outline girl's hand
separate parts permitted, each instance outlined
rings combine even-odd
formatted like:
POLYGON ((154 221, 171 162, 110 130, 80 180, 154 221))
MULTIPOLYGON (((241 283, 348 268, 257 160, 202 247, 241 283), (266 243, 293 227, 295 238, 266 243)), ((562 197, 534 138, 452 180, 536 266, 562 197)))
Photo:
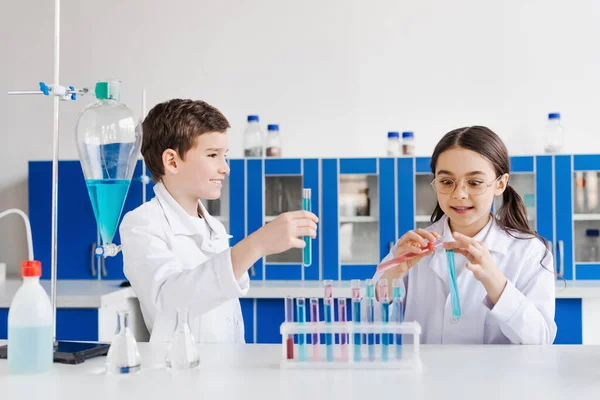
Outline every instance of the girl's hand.
POLYGON ((503 273, 497 267, 495 261, 489 252, 486 245, 460 233, 454 231, 453 236, 456 241, 444 243, 444 248, 447 250, 451 249, 467 258, 468 262, 465 267, 472 272, 475 278, 483 284, 489 297, 493 304, 496 304, 506 286, 507 280, 503 273))
POLYGON ((390 283, 392 278, 400 278, 404 276, 408 270, 418 263, 423 257, 432 253, 435 249, 428 244, 437 240, 441 236, 435 232, 429 232, 423 229, 416 229, 406 233, 398 240, 394 256, 397 257, 404 253, 411 252, 419 255, 404 262, 388 270, 384 275, 390 283))

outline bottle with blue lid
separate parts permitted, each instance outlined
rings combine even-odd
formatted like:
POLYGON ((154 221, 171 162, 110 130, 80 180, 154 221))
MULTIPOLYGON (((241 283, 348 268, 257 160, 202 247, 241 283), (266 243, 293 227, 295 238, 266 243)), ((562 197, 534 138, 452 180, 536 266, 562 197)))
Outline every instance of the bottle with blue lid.
POLYGON ((388 139, 387 144, 387 156, 390 157, 397 157, 401 155, 400 148, 400 136, 399 132, 395 131, 392 131, 387 134, 388 139))
POLYGON ((548 123, 546 127, 545 127, 543 140, 544 144, 544 153, 558 153, 562 151, 564 146, 565 140, 565 134, 564 129, 560 122, 561 117, 560 113, 553 112, 548 114, 548 123))
POLYGON ((407 156, 413 156, 414 154, 415 147, 414 142, 414 133, 411 131, 406 131, 402 133, 402 155, 407 156))
POLYGON ((587 229, 585 233, 586 235, 586 240, 584 252, 584 261, 592 262, 599 261, 600 249, 600 229, 587 229))
POLYGON ((281 157, 281 138, 280 134, 279 125, 275 124, 269 124, 267 128, 266 149, 266 157, 281 157))
POLYGON ((258 115, 250 115, 246 118, 248 123, 244 133, 244 157, 263 157, 264 153, 264 134, 260 127, 258 115))

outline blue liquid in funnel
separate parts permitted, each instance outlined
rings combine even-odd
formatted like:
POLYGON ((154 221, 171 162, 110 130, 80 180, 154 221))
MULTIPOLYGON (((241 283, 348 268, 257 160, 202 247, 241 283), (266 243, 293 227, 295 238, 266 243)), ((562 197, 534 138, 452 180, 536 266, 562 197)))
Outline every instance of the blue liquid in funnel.
POLYGON ((121 180, 107 179, 100 180, 86 180, 88 191, 97 223, 100 230, 101 237, 104 244, 111 243, 116 232, 121 213, 131 180, 119 179, 121 180))

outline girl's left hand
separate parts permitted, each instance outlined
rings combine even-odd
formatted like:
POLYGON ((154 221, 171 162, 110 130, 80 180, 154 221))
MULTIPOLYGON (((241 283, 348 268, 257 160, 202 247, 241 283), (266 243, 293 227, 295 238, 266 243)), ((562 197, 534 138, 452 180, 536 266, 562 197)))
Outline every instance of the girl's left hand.
POLYGON ((506 286, 507 280, 503 273, 498 269, 494 260, 488 250, 486 245, 460 233, 454 231, 453 236, 456 241, 443 243, 446 250, 451 249, 467 258, 466 268, 472 272, 475 278, 481 282, 484 286, 492 303, 496 304, 506 286))

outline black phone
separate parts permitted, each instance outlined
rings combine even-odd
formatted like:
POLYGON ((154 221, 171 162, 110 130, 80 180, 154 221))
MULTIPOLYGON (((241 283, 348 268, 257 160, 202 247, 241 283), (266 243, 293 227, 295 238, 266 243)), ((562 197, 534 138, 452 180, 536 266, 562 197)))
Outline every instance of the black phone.
MULTIPOLYGON (((78 364, 83 362, 87 359, 99 356, 106 356, 111 344, 92 342, 79 342, 59 341, 54 350, 54 362, 69 364, 78 364)), ((5 345, 0 347, 0 359, 6 359, 8 347, 5 345)))

